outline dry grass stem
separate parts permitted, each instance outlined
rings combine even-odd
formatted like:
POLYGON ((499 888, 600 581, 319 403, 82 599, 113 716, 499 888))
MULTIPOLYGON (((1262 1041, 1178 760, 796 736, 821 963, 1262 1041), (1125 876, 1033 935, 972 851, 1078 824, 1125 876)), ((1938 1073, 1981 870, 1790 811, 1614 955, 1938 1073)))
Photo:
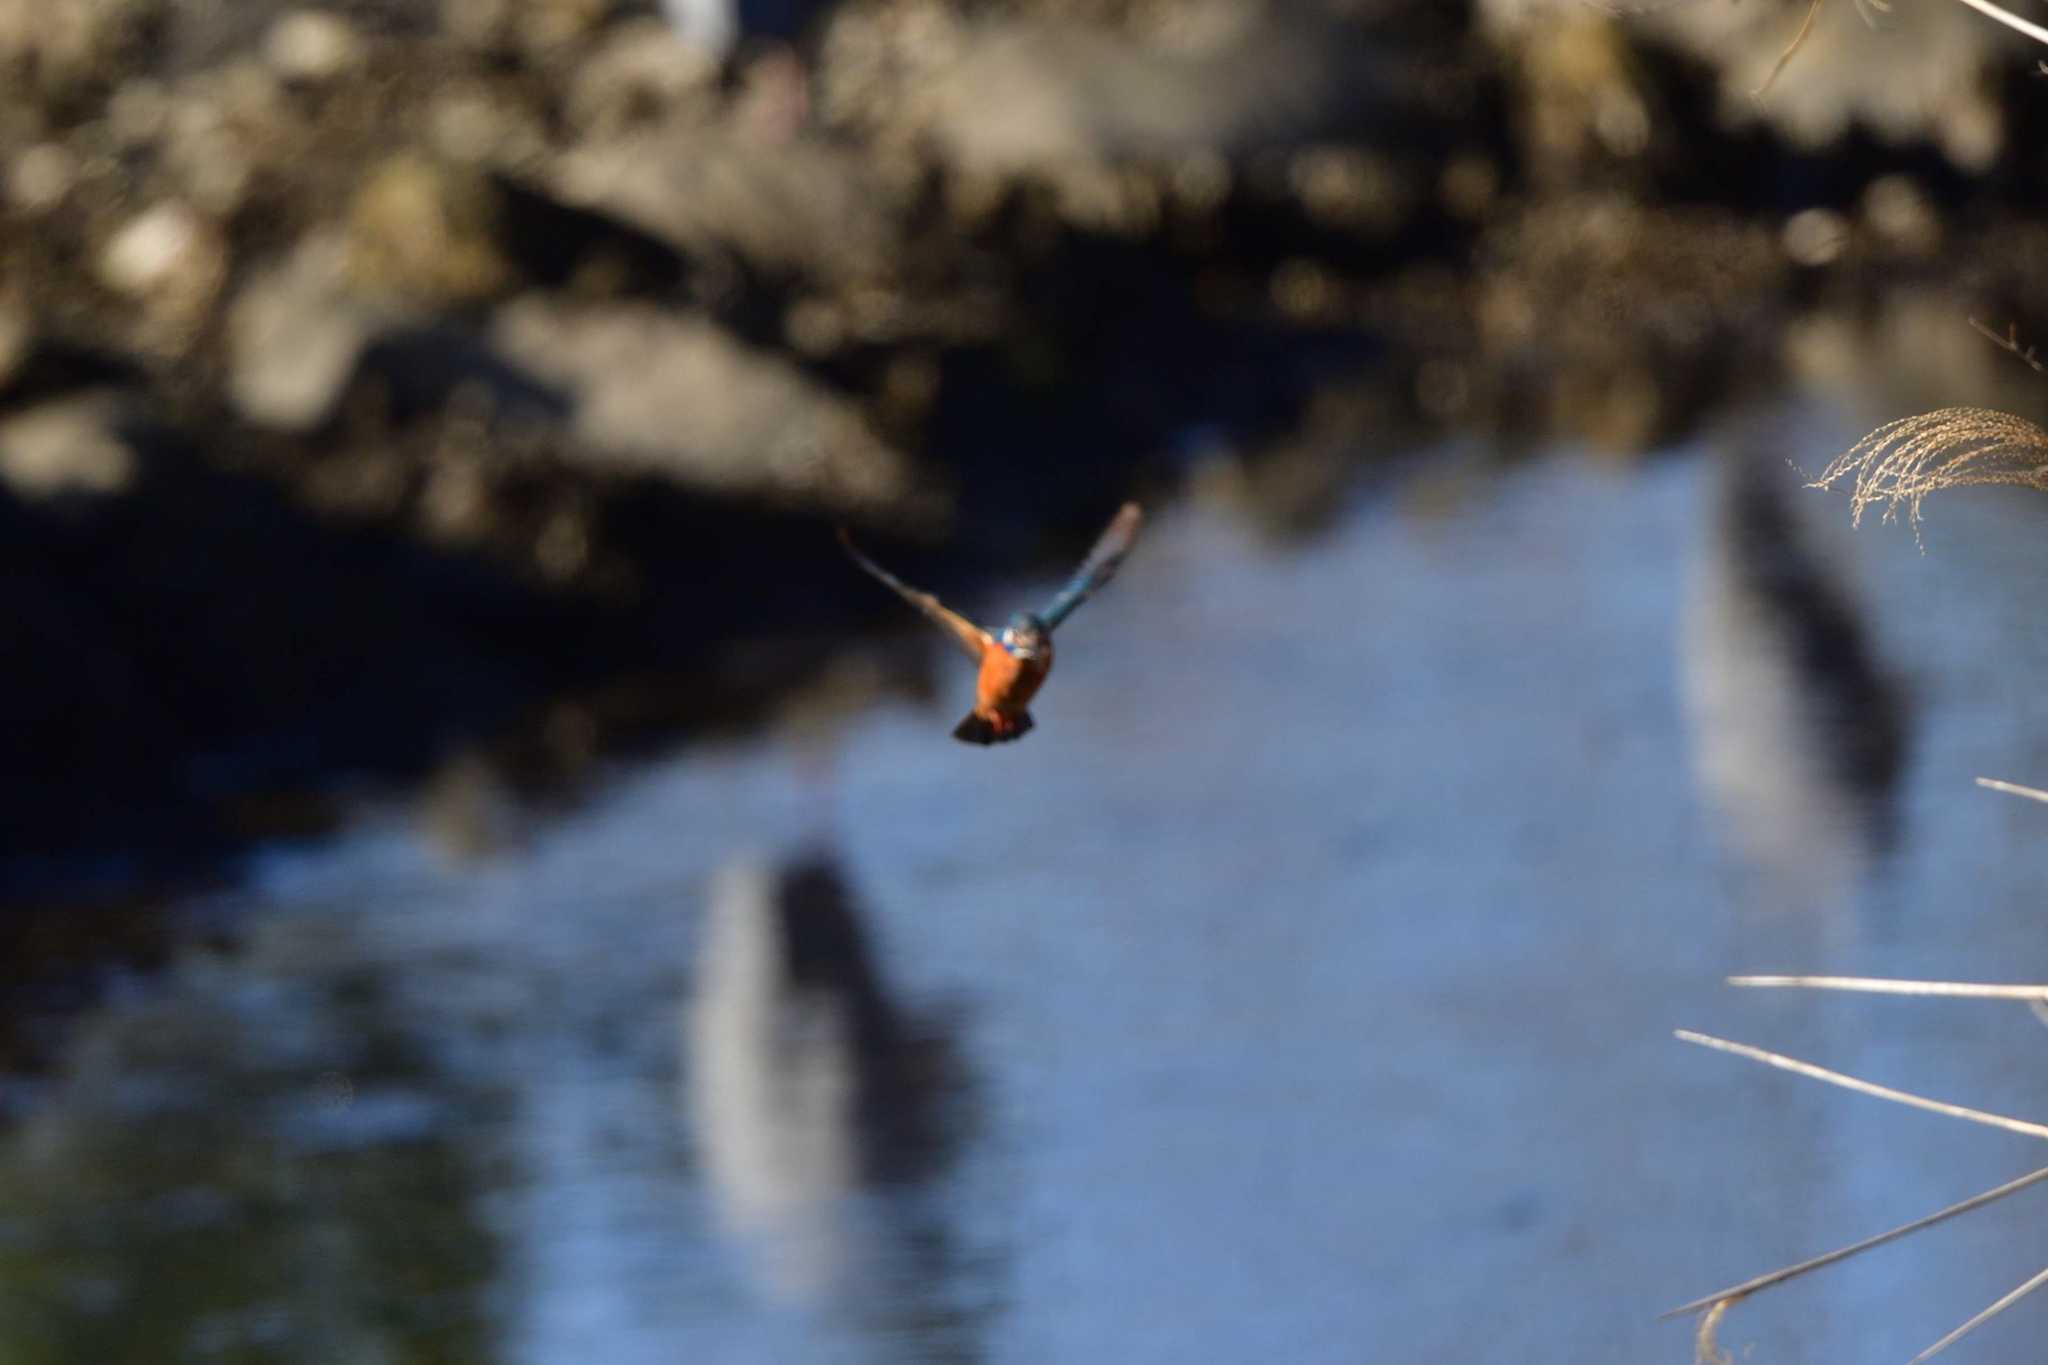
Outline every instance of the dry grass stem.
POLYGON ((2048 1125, 1955 1105, 1869 1082, 1763 1049, 1687 1030, 1678 1030, 1675 1035, 1682 1041, 1748 1058, 1770 1066, 1892 1102, 2033 1137, 2048 1139, 2048 1125))
MULTIPOLYGON (((1764 81, 1752 94, 1752 98, 1761 101, 1812 33, 1824 0, 1812 0, 1800 27, 1777 59, 1764 81)), ((2048 44, 2048 29, 1983 0, 1961 0, 1966 4, 2005 26, 2043 44, 2048 44)), ((1874 14, 1890 14, 1893 7, 1884 0, 1857 0, 1858 11, 1868 25, 1877 26, 1874 14)), ((1629 11, 1600 6, 1612 13, 1625 13, 1629 11)))
POLYGON ((2002 335, 1993 331, 1975 318, 1969 318, 1969 326, 2001 348, 2008 351, 2038 373, 2048 373, 2048 363, 2039 359, 2036 347, 2030 345, 2022 349, 2019 342, 2016 324, 2009 323, 2006 332, 2002 335))
POLYGON ((1917 528, 1923 499, 1930 493, 1961 486, 1998 484, 2027 486, 2048 492, 2048 432, 2021 418, 1988 408, 1952 407, 1905 418, 1881 426, 1836 458, 1810 486, 1827 489, 1846 479, 1852 479, 1852 518, 1857 524, 1868 509, 1882 503, 1884 520, 1893 521, 1902 505, 1917 528))
POLYGON ((1965 4, 1998 22, 2040 43, 2048 44, 2048 29, 1993 5, 1987 0, 1960 0, 1965 4))
POLYGON ((2048 791, 1996 779, 1979 777, 1975 779, 1977 785, 1988 789, 2037 801, 2048 803, 2048 791))
POLYGON ((1912 996, 2018 1000, 2023 1001, 2048 1000, 2048 984, 2001 984, 1830 976, 1772 975, 1747 975, 1727 978, 1729 985, 1752 988, 1798 988, 1912 996))
POLYGON ((1908 1365, 1920 1365, 2037 1289, 2048 1284, 2048 1269, 2045 1269, 1961 1325, 1915 1357, 1908 1365))
MULTIPOLYGON (((1729 1354, 1718 1345, 1718 1328, 1729 1307, 1747 1296, 1823 1268, 1976 1209, 2048 1179, 2047 1166, 1918 1219, 1845 1246, 1713 1292, 1663 1314, 1665 1319, 1706 1310, 1695 1339, 1695 1365, 1731 1365, 1729 1354)), ((1686 1030, 1675 1033, 1681 1041, 1742 1056, 1779 1069, 1903 1105, 2033 1137, 2048 1138, 2048 1125, 1964 1107, 1883 1086, 1757 1047, 1686 1030)), ((2042 1022, 2048 1022, 2048 986, 1815 975, 1747 975, 1728 978, 1739 987, 1815 989, 1914 996, 2016 1000, 2025 1002, 2042 1022)), ((1921 1365, 2048 1283, 2046 1268, 1916 1355, 1910 1365, 1921 1365)), ((2048 792, 1979 777, 1979 785, 2048 802, 2048 792)), ((1824 476, 1823 485, 1842 474, 1842 464, 1856 455, 1854 450, 1824 476)), ((1888 427, 1859 444, 1882 443, 1888 427)), ((2048 447, 2048 435, 2034 428, 2035 435, 2048 447)), ((2032 363, 2031 350, 2022 357, 2032 363)))
POLYGON ((1790 42, 1781 53, 1764 81, 1752 94, 1752 98, 1761 101, 1774 84, 1784 69, 1804 44, 1811 33, 1824 0, 1812 0, 1801 25, 1790 42))
POLYGON ((1836 1263, 2006 1197, 2048 1179, 2048 1167, 2044 1167, 1953 1204, 1935 1212, 1848 1245, 1762 1275, 1702 1297, 1660 1315, 1665 1320, 1710 1308, 1719 1309, 1761 1290, 1836 1263))

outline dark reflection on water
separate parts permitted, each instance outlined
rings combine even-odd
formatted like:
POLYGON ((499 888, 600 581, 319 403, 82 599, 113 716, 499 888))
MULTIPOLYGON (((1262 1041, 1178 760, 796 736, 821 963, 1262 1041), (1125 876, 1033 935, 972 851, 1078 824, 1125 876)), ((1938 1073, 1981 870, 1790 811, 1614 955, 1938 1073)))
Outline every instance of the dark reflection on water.
POLYGON ((1817 498, 1791 464, 1788 446, 1797 426, 1759 424, 1757 433, 1713 454, 1705 539, 1689 600, 1681 668, 1702 786, 1748 854, 1784 882, 1787 895, 1827 898, 1844 890, 1892 840, 1894 790, 1903 762, 1909 717, 1902 691, 1876 656, 1848 562, 1849 545, 1838 500, 1817 498))
POLYGON ((684 1025, 688 1111, 702 1169, 722 1223, 766 1299, 784 1306, 829 1311, 865 1324, 906 1360, 973 1360, 979 1306, 951 1301, 959 1269, 944 1213, 923 1192, 956 1151, 967 1095, 962 1063, 935 1017, 911 1018, 888 998, 850 889, 831 858, 815 853, 778 868, 746 859, 723 870, 713 892, 684 1025))
MULTIPOLYGON (((145 1358, 701 1361, 1688 1360, 1689 1337, 1654 1313, 1713 1286, 1900 1221, 2024 1170, 2035 1149, 1678 1047, 1673 1026, 1716 1030, 1967 1103, 2048 1115, 2042 1029, 2018 1008, 1737 995, 1718 983, 1740 969, 2041 980, 2040 810, 1973 791, 1973 775, 2048 778, 2040 505, 2011 495, 1942 502, 1921 555, 1905 532, 1846 533, 1843 505, 1762 477, 1836 448, 1854 424, 1793 410, 1741 438, 1751 462, 1703 449, 1624 472, 1561 456, 1465 487, 1456 505, 1402 491, 1344 510, 1307 546, 1265 546, 1214 505, 1166 509, 1115 587, 1070 623, 1030 741, 990 755, 947 740, 957 691, 847 717, 823 822, 812 765, 774 738, 695 748, 627 772, 585 805, 449 860, 428 819, 386 809, 332 844, 258 858, 243 891, 193 907, 252 927, 230 955, 186 949, 143 995, 76 1024, 61 1077, 21 1091, 0 1147, 0 1358, 93 1361, 145 1358)), ((1743 1307, 1722 1339, 1757 1360, 1890 1359, 1932 1338, 2048 1260, 2039 1202, 2003 1207, 1743 1307)), ((2034 1361, 2040 1334, 2017 1315, 1972 1344, 1975 1361, 2034 1361)))
POLYGON ((478 1173, 445 1135, 464 1126, 475 1096, 461 1081, 426 1065, 392 1014, 387 981, 355 964, 325 965, 330 934, 302 923, 262 929, 239 962, 192 961, 165 997, 97 1019, 79 1031, 67 1065, 0 1152, 0 1356, 12 1362, 204 1360, 490 1360, 490 1332, 482 1301, 498 1257, 476 1206, 478 1173))

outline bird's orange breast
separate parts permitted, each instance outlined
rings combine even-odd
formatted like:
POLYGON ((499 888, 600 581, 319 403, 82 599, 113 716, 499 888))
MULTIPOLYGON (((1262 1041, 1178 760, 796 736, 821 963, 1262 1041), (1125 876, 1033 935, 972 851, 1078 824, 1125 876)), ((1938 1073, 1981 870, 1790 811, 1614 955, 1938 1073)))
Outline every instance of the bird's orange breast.
POLYGON ((999 645, 991 645, 984 650, 977 688, 977 711, 1018 711, 1026 707, 1048 674, 1052 663, 1050 645, 1040 657, 1030 660, 1021 659, 999 645))

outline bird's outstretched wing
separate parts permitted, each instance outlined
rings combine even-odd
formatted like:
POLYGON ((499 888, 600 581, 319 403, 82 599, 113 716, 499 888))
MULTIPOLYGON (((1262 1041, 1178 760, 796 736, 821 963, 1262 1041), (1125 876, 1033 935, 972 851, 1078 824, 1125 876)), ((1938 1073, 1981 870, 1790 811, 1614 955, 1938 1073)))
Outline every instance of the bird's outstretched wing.
POLYGON ((1048 630, 1056 627, 1094 592, 1109 582, 1134 544, 1143 520, 1142 510, 1136 502, 1126 502, 1101 535, 1085 560, 1065 586, 1039 615, 1048 630))
POLYGON ((994 643, 991 638, 981 627, 943 605, 935 595, 910 587, 868 558, 855 546, 849 534, 842 528, 839 534, 840 541, 849 555, 861 568, 887 586, 947 632, 969 656, 979 662, 985 649, 994 643))

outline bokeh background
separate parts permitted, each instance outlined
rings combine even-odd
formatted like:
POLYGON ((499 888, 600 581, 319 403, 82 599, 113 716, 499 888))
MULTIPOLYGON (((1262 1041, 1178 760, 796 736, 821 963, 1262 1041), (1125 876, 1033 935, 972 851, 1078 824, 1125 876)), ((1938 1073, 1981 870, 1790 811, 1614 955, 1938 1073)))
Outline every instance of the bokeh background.
MULTIPOLYGON (((1801 483, 1878 421, 1955 403, 2042 415, 2048 380, 1974 330, 2048 338, 2048 54, 1952 0, 1833 1, 1764 95, 1806 1, 1358 0, 669 0, 0 0, 0 1357, 12 1362, 1689 1361, 1692 1333, 1659 1310, 2014 1177, 2041 1160, 2025 1139, 1952 1125, 1679 1046, 1670 1030, 1700 1026, 1961 1102, 2048 1120, 2048 1035, 2019 1007, 1738 994, 1721 978, 1748 969, 2048 981, 2038 872, 2048 811, 1973 789, 1973 776, 2048 779, 2045 505, 2015 489, 1943 494, 1917 538, 1801 483), (834 527, 984 621, 1041 600, 1125 497, 1153 515, 1123 575, 1068 623, 1028 741, 984 751, 948 739, 972 685, 952 650, 839 554, 834 527)), ((1746 1361, 1903 1359, 2048 1261, 2038 1194, 1739 1306, 1720 1335, 1746 1361)), ((2038 1361, 2043 1306, 1987 1327, 1957 1358, 2038 1361)))

